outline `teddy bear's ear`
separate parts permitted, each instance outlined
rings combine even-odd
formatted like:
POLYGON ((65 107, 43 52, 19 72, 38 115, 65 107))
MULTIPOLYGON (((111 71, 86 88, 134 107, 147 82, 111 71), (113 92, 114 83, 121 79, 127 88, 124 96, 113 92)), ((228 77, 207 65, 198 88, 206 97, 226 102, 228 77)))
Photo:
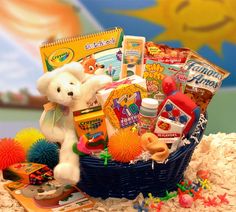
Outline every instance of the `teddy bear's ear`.
POLYGON ((60 68, 64 70, 62 71, 66 71, 69 72, 77 78, 80 82, 84 82, 87 78, 87 74, 84 71, 84 69, 81 63, 77 62, 73 62, 69 63, 65 65, 62 67, 60 68))
POLYGON ((53 70, 52 72, 48 72, 44 74, 38 79, 37 84, 37 88, 39 92, 43 95, 46 95, 46 92, 48 88, 48 85, 53 77, 54 75, 55 77, 55 73, 53 70))

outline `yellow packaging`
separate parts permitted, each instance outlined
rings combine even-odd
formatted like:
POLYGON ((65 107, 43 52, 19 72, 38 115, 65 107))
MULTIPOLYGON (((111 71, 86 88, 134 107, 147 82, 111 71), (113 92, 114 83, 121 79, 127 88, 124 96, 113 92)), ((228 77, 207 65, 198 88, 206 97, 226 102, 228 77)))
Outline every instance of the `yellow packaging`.
POLYGON ((74 117, 74 123, 76 130, 78 136, 82 136, 88 134, 92 137, 94 136, 92 135, 98 134, 103 135, 105 139, 107 136, 107 132, 104 112, 100 109, 102 108, 98 106, 98 107, 91 108, 78 111, 76 111, 73 113, 74 117))
POLYGON ((123 42, 122 45, 122 53, 123 51, 122 59, 122 63, 121 78, 124 78, 129 76, 134 75, 142 76, 144 67, 143 66, 144 55, 145 45, 145 37, 135 36, 124 36, 123 42))
POLYGON ((86 35, 82 35, 77 37, 65 39, 58 40, 54 42, 49 43, 45 43, 40 47, 40 51, 43 64, 44 72, 55 70, 54 69, 73 61, 78 61, 92 54, 107 50, 109 49, 121 47, 121 45, 123 38, 123 29, 117 27, 112 29, 96 33, 86 35))
POLYGON ((30 175, 43 168, 47 166, 46 165, 34 163, 17 163, 8 167, 6 171, 11 173, 15 176, 16 180, 25 184, 30 184, 30 175))

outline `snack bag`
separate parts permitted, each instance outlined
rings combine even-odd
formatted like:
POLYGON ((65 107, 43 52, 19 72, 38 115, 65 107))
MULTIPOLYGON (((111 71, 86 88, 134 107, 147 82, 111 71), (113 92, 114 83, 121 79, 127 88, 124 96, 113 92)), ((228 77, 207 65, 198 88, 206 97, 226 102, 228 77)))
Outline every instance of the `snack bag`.
POLYGON ((162 80, 163 80, 165 76, 172 76, 175 80, 177 87, 178 91, 184 92, 185 87, 188 75, 188 71, 181 68, 173 65, 167 64, 153 60, 146 60, 145 70, 143 76, 144 79, 146 79, 146 83, 148 95, 148 97, 157 99, 160 103, 164 100, 165 96, 162 89, 162 80))
POLYGON ((190 72, 187 81, 186 89, 185 90, 185 94, 189 96, 199 107, 200 105, 201 113, 205 113, 208 105, 214 95, 221 85, 223 79, 224 79, 229 76, 228 72, 215 65, 214 65, 196 53, 192 52, 188 59, 187 59, 183 69, 190 72))
POLYGON ((149 59, 164 63, 168 64, 177 65, 183 65, 185 62, 189 54, 190 50, 186 48, 172 48, 166 45, 160 44, 156 44, 153 42, 146 42, 145 47, 145 61, 149 59))

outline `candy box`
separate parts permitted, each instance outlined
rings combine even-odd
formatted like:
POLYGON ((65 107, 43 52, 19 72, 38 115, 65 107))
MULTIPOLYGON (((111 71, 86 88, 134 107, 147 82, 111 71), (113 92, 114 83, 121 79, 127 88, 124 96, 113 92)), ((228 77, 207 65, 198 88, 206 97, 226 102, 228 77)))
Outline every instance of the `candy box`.
POLYGON ((105 116, 100 106, 96 107, 81 110, 73 112, 74 119, 74 123, 77 134, 79 137, 85 135, 89 137, 92 137, 98 135, 96 134, 101 134, 105 140, 106 136, 107 137, 106 125, 105 120, 105 116))
POLYGON ((106 122, 107 126, 108 136, 109 137, 114 133, 116 129, 125 128, 133 125, 137 122, 137 118, 139 111, 141 103, 142 98, 146 97, 147 93, 146 92, 146 85, 145 80, 141 77, 134 75, 132 76, 113 83, 102 90, 98 91, 97 96, 98 101, 101 103, 104 112, 106 116, 106 122))
POLYGON ((154 132, 158 137, 158 140, 165 142, 170 150, 170 152, 171 152, 175 151, 178 147, 182 136, 183 131, 185 126, 182 124, 178 122, 173 121, 169 119, 159 116, 157 120, 156 125, 154 132))
POLYGON ((8 167, 4 172, 4 176, 8 179, 21 182, 25 184, 41 185, 43 182, 47 182, 49 180, 53 178, 53 174, 52 170, 45 165, 41 164, 33 163, 17 163, 8 167))

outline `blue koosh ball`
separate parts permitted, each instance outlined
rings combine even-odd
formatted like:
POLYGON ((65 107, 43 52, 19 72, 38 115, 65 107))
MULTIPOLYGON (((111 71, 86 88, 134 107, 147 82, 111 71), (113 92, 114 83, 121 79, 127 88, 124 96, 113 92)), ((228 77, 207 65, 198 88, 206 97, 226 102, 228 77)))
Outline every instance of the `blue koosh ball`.
POLYGON ((31 162, 43 164, 47 165, 48 167, 52 169, 58 164, 59 160, 59 148, 57 144, 53 143, 50 142, 45 139, 40 139, 37 141, 31 146, 28 152, 27 157, 28 162, 31 162))

